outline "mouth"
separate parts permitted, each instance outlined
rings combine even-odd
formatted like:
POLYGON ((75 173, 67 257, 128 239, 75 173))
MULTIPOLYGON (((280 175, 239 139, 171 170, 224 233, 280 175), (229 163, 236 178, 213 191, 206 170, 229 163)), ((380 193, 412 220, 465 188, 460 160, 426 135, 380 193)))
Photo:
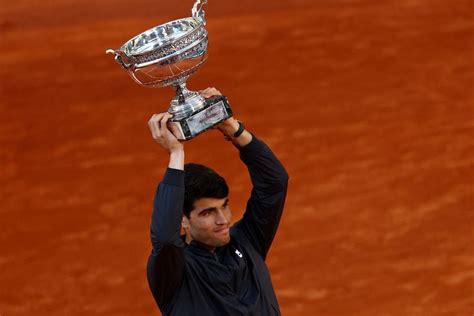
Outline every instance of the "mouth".
POLYGON ((229 227, 227 227, 229 226, 225 227, 215 230, 216 233, 221 234, 225 234, 229 232, 229 227))

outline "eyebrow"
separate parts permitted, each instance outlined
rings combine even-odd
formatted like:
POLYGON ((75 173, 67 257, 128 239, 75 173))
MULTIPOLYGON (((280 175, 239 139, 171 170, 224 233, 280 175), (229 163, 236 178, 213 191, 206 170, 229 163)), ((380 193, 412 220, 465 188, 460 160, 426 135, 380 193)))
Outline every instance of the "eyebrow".
MULTIPOLYGON (((210 211, 214 211, 218 208, 214 207, 210 207, 202 210, 198 213, 199 215, 203 213, 204 212, 210 211)), ((229 198, 227 198, 222 206, 224 206, 228 204, 229 202, 229 198)))

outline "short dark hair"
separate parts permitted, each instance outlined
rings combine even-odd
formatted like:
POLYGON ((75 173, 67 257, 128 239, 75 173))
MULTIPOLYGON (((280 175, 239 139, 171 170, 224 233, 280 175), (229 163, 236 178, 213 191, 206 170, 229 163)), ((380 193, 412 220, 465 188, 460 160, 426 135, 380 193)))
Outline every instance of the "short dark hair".
POLYGON ((214 170, 202 165, 193 163, 189 163, 184 166, 185 176, 185 188, 184 207, 183 212, 185 216, 189 218, 191 212, 194 208, 194 202, 201 198, 212 198, 221 199, 227 197, 229 193, 229 189, 225 179, 218 174, 214 170))

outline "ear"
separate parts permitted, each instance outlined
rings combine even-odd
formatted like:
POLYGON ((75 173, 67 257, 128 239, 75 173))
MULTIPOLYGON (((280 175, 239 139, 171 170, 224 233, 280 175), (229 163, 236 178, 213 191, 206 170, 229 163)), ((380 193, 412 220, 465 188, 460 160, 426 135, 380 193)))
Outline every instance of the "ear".
POLYGON ((187 229, 189 228, 189 219, 184 215, 183 215, 181 224, 182 228, 187 229))

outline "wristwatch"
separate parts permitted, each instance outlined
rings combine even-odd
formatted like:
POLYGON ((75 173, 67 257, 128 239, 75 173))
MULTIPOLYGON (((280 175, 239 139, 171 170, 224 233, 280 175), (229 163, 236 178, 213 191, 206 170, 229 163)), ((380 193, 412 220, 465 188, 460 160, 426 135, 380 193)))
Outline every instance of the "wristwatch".
POLYGON ((244 132, 245 128, 244 124, 240 121, 238 121, 239 125, 239 126, 238 130, 234 133, 233 138, 237 138, 238 137, 244 132))

